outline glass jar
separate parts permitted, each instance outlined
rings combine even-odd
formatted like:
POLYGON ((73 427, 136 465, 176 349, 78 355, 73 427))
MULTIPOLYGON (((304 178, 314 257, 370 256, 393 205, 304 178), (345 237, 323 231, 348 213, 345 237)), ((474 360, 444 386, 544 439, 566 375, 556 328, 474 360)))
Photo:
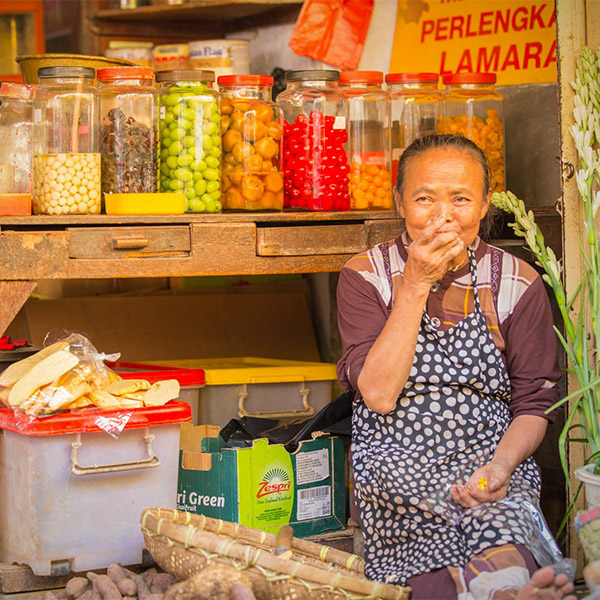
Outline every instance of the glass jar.
POLYGON ((0 89, 0 145, 0 196, 16 194, 31 194, 32 147, 32 134, 33 130, 32 115, 32 86, 14 83, 2 83, 0 89))
POLYGON ((231 75, 218 77, 218 82, 221 98, 221 127, 224 156, 222 165, 223 193, 223 208, 233 210, 246 210, 255 211, 283 209, 283 173, 281 169, 281 146, 283 134, 283 119, 281 109, 270 100, 273 78, 269 76, 251 75, 231 75))
POLYGON ((163 83, 160 92, 160 134, 161 142, 160 165, 160 191, 183 191, 186 196, 186 212, 206 212, 213 213, 221 211, 221 147, 219 95, 213 88, 214 72, 190 69, 185 70, 159 71, 156 75, 157 82, 163 83))
POLYGON ((346 97, 338 87, 339 72, 331 70, 304 70, 286 72, 287 89, 277 96, 277 103, 283 111, 284 120, 283 156, 284 178, 284 207, 314 211, 333 210, 350 210, 347 175, 349 168, 346 146, 348 139, 347 127, 348 117, 348 105, 346 97))
POLYGON ((340 73, 340 87, 348 97, 349 109, 349 148, 350 166, 349 189, 351 210, 392 209, 392 192, 390 146, 390 95, 382 89, 383 81, 383 73, 378 71, 349 71, 340 73))
POLYGON ((443 82, 446 86, 445 95, 445 133, 462 135, 471 139, 483 150, 491 171, 491 187, 494 192, 505 190, 505 175, 503 97, 495 88, 496 75, 492 73, 467 73, 443 75, 443 82))
POLYGON ((437 88, 439 76, 437 73, 395 73, 386 75, 385 79, 391 99, 391 144, 393 181, 396 180, 398 162, 406 147, 419 137, 435 133, 444 133, 444 102, 443 92, 437 88))
POLYGON ((97 73, 100 89, 100 138, 102 191, 106 193, 154 193, 158 191, 158 92, 152 84, 154 77, 154 69, 147 67, 109 67, 98 69, 97 73))
POLYGON ((100 154, 98 150, 98 121, 99 101, 97 89, 94 85, 95 70, 87 67, 43 67, 38 70, 39 86, 34 92, 33 105, 33 211, 37 214, 72 214, 101 213, 101 197, 100 154))

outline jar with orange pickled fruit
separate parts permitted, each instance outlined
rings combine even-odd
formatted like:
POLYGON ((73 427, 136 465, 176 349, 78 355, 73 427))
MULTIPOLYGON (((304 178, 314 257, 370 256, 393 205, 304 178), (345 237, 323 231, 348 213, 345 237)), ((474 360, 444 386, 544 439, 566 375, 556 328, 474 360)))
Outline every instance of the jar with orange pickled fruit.
POLYGON ((494 73, 461 73, 442 76, 445 87, 445 120, 439 127, 446 133, 461 135, 469 138, 483 150, 490 168, 492 192, 505 191, 505 152, 504 139, 503 96, 495 89, 496 77, 494 73))
POLYGON ((283 186, 283 173, 281 167, 281 148, 283 133, 283 118, 280 108, 270 100, 273 78, 269 76, 253 75, 227 75, 218 77, 218 83, 221 94, 221 129, 224 158, 222 163, 223 209, 235 211, 282 211, 284 199, 283 186))
POLYGON ((349 153, 350 163, 349 182, 350 204, 351 210, 392 209, 392 193, 390 139, 390 96, 383 88, 383 73, 378 71, 349 71, 340 73, 340 88, 348 98, 349 110, 349 153))

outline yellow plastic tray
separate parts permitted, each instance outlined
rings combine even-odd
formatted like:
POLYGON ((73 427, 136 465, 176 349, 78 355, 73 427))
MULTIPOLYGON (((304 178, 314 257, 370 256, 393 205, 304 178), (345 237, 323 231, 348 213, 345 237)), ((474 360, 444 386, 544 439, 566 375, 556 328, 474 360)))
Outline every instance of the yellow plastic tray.
POLYGON ((183 214, 185 211, 185 194, 178 192, 173 192, 169 193, 104 193, 106 215, 164 215, 183 214))
POLYGON ((307 381, 336 380, 337 376, 335 364, 252 357, 234 357, 232 358, 209 358, 147 362, 146 364, 173 366, 184 368, 204 369, 206 385, 229 385, 307 381))

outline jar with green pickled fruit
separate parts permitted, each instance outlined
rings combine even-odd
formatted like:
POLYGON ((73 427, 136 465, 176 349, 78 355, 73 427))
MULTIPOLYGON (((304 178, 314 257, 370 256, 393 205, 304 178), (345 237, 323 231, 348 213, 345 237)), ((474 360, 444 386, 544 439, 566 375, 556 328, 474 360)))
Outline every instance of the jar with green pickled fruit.
POLYGON ((223 208, 228 210, 249 211, 283 210, 284 197, 283 188, 284 184, 281 163, 281 146, 283 134, 283 118, 281 109, 270 100, 273 77, 257 75, 225 75, 218 78, 219 89, 221 94, 221 127, 224 156, 222 166, 223 188, 223 208))
POLYGON ((162 84, 160 92, 160 192, 183 192, 186 197, 186 212, 221 212, 221 168, 222 150, 220 124, 219 95, 213 87, 214 72, 196 69, 159 71, 156 75, 157 82, 162 84))

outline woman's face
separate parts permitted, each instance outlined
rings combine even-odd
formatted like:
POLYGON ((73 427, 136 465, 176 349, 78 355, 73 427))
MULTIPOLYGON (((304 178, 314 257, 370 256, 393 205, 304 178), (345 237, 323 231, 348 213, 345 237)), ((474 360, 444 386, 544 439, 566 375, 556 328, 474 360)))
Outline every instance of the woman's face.
POLYGON ((471 244, 478 234, 480 222, 487 212, 490 201, 490 194, 484 191, 484 176, 480 163, 468 153, 455 148, 436 148, 426 151, 410 159, 405 166, 404 185, 398 208, 400 214, 405 220, 408 234, 412 240, 416 240, 424 227, 433 220, 445 215, 445 220, 437 233, 456 232, 467 246, 471 244))

